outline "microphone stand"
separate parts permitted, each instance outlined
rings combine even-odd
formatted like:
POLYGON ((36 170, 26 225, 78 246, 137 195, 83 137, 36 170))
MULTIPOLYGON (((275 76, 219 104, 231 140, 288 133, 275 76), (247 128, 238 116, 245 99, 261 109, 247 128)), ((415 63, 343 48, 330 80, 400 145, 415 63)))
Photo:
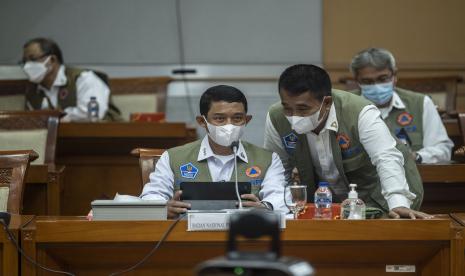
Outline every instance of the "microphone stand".
POLYGON ((234 153, 234 163, 235 179, 235 183, 236 195, 238 199, 238 203, 239 203, 238 209, 243 209, 242 202, 242 200, 239 193, 238 181, 237 164, 237 157, 238 145, 239 145, 238 141, 234 141, 231 145, 231 147, 234 153))

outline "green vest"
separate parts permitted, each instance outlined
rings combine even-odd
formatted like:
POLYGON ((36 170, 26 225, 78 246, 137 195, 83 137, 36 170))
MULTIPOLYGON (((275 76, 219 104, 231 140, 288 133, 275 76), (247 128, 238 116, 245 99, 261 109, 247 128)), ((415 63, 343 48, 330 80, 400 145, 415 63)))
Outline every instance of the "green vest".
MULTIPOLYGON (((396 87, 395 91, 399 96, 405 106, 404 110, 393 107, 387 118, 383 119, 393 135, 401 139, 402 134, 400 133, 402 129, 406 132, 411 143, 410 147, 413 151, 417 151, 423 148, 423 113, 424 99, 425 95, 423 94, 410 91, 396 87)), ((361 92, 362 91, 358 90, 350 91, 360 96, 361 92)))
MULTIPOLYGON (((174 191, 179 190, 179 186, 181 182, 211 182, 212 180, 206 159, 201 161, 197 161, 201 145, 202 140, 199 140, 177 147, 168 150, 171 169, 174 175, 174 191)), ((272 161, 272 152, 243 141, 241 141, 247 155, 248 164, 238 157, 237 160, 238 182, 251 182, 252 193, 258 197, 261 186, 267 171, 272 161)), ((233 170, 232 177, 236 174, 233 170)))
MULTIPOLYGON (((347 188, 350 183, 358 184, 357 191, 361 199, 370 207, 382 208, 387 213, 389 210, 387 203, 381 193, 380 180, 375 167, 371 162, 370 158, 360 142, 358 127, 358 117, 362 109, 367 105, 371 103, 363 98, 344 91, 332 90, 332 97, 335 108, 338 125, 338 132, 330 131, 330 139, 334 162, 347 188)), ((285 117, 280 103, 276 103, 269 109, 270 119, 281 138, 283 145, 290 157, 290 165, 298 169, 301 182, 308 186, 308 198, 313 200, 314 194, 318 180, 313 165, 306 134, 297 134, 291 129, 291 125, 285 117)), ((423 189, 421 179, 415 163, 406 146, 398 142, 396 148, 402 152, 405 162, 404 167, 407 181, 411 192, 417 196, 412 205, 412 209, 419 210, 423 196, 423 189)))
MULTIPOLYGON (((65 67, 65 73, 67 80, 67 84, 59 89, 58 93, 57 104, 59 106, 53 107, 59 110, 63 110, 68 107, 72 107, 77 105, 76 82, 77 79, 84 70, 82 69, 65 67)), ((37 84, 29 83, 26 90, 26 106, 29 105, 35 110, 40 110, 42 106, 42 102, 45 96, 46 97, 44 93, 38 90, 37 84)), ((109 106, 103 120, 116 121, 121 121, 120 113, 119 109, 113 104, 110 95, 109 106)), ((96 75, 103 81, 107 84, 107 81, 101 74, 96 72, 96 75)))

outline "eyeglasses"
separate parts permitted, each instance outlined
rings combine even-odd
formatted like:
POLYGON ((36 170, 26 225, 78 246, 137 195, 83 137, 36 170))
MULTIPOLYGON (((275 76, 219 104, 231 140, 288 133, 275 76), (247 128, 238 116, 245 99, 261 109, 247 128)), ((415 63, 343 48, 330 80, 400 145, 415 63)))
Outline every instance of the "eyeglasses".
POLYGON ((394 75, 392 74, 388 75, 383 75, 376 77, 378 78, 372 79, 364 78, 360 79, 359 84, 364 85, 369 85, 385 83, 389 82, 393 79, 394 75))
POLYGON ((24 65, 25 63, 29 61, 36 62, 44 58, 45 57, 49 56, 49 54, 43 54, 43 55, 36 57, 30 57, 26 59, 27 58, 24 58, 17 63, 20 65, 24 65))

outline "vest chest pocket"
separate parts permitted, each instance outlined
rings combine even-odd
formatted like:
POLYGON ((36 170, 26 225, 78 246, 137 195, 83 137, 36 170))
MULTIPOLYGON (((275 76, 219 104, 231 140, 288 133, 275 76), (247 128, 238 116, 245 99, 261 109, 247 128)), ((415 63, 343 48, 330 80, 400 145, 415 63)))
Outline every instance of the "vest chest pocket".
POLYGON ((342 163, 343 163, 344 172, 346 173, 355 171, 369 164, 371 165, 371 163, 369 159, 367 154, 363 152, 361 152, 352 157, 343 159, 342 163))

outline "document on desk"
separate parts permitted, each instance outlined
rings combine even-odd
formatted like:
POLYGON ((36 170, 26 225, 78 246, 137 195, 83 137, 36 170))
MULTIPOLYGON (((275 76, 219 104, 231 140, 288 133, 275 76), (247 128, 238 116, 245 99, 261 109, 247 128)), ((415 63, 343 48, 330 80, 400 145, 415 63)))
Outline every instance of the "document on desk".
POLYGON ((167 210, 166 201, 160 200, 143 200, 138 197, 127 195, 121 195, 117 194, 113 200, 96 200, 91 203, 93 215, 93 220, 163 220, 167 220, 167 210))
MULTIPOLYGON (((230 217, 233 213, 238 212, 237 209, 226 209, 222 210, 215 211, 209 210, 192 210, 188 211, 187 218, 188 221, 187 226, 187 231, 225 231, 229 229, 229 221, 230 217)), ((279 212, 272 212, 279 216, 281 230, 286 228, 286 220, 284 215, 279 212)), ((248 212, 246 211, 239 211, 240 212, 248 212)))

